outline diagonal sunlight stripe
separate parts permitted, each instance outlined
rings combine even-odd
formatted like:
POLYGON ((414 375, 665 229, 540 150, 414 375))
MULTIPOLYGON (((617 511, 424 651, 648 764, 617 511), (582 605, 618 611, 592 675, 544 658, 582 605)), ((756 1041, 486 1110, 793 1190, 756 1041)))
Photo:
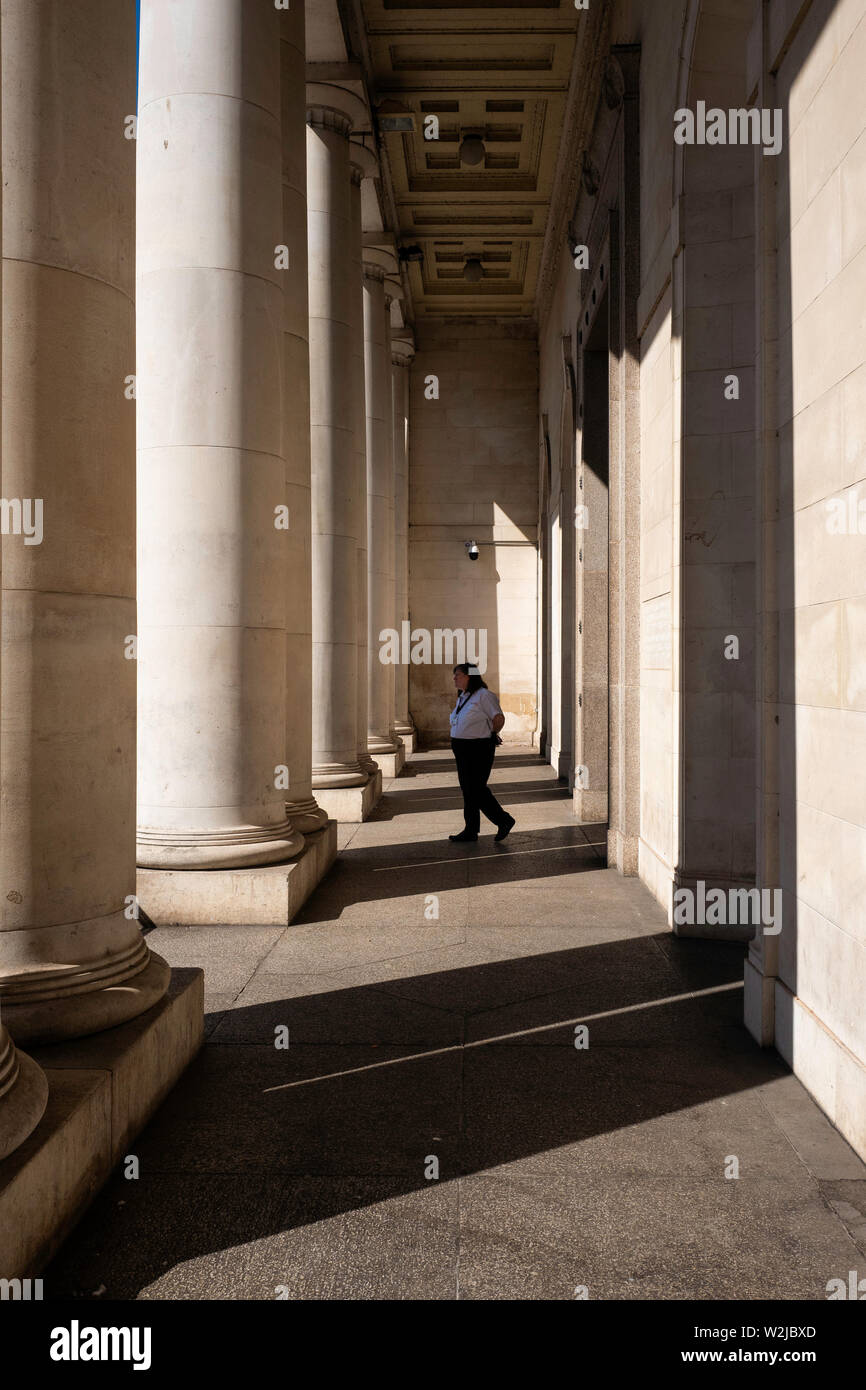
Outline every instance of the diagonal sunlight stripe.
POLYGON ((744 984, 740 981, 657 1000, 652 1000, 641 1003, 582 1017, 560 1020, 555 1023, 448 1047, 426 1050, 420 1053, 370 1064, 360 1067, 265 1088, 263 1094, 314 1084, 322 1081, 346 1077, 372 1070, 467 1050, 544 1032, 561 1027, 574 1026, 656 1007, 661 1004, 676 1003, 742 989, 744 984))
MULTIPOLYGON (((486 859, 496 859, 501 860, 505 854, 512 858, 522 855, 558 852, 568 850, 593 848, 604 843, 585 841, 570 845, 546 847, 532 850, 511 850, 487 855, 455 856, 438 860, 404 864, 374 868, 371 872, 384 872, 401 870, 405 869, 463 862, 479 862, 486 859)), ((400 841, 389 844, 388 848, 393 848, 399 845, 400 841)))
MULTIPOLYGON (((460 801, 461 795, 459 790, 451 791, 443 790, 440 795, 433 797, 410 797, 399 792, 401 806, 412 804, 430 804, 437 800, 460 801)), ((547 795, 549 791, 539 792, 529 789, 500 794, 507 795, 509 802, 515 797, 522 795, 529 795, 534 796, 547 795)), ((569 794, 553 788, 549 790, 555 792, 560 799, 570 799, 569 794)), ((490 788, 495 787, 496 783, 490 782, 490 788)))

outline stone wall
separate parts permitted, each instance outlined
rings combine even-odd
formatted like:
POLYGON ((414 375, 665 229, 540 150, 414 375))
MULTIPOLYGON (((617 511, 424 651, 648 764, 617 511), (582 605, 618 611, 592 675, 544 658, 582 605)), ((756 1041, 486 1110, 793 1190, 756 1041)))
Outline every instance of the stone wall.
MULTIPOLYGON (((765 787, 767 817, 779 817, 779 874, 784 897, 784 927, 778 941, 774 1028, 776 1045, 860 1153, 866 1153, 866 1013, 862 1004, 866 972, 866 533, 866 212, 866 122, 861 90, 866 62, 866 15, 861 4, 816 0, 779 67, 775 98, 786 113, 786 139, 778 170, 775 227, 778 287, 777 415, 778 453, 777 521, 767 517, 766 534, 775 544, 778 627, 778 704, 771 689, 761 711, 766 727, 778 730, 778 787, 765 787)), ((774 33, 782 40, 790 6, 773 6, 774 33)))
MULTIPOLYGON (((674 550, 674 521, 680 483, 675 469, 674 376, 676 358, 672 330, 672 268, 673 130, 679 52, 686 3, 658 5, 651 0, 623 0, 613 7, 610 25, 611 45, 640 45, 641 78, 639 91, 640 209, 640 296, 637 308, 640 386, 640 613, 641 635, 640 680, 640 800, 639 873, 664 904, 669 904, 676 852, 677 767, 674 732, 679 707, 673 679, 678 629, 674 588, 679 576, 674 550)), ((540 327, 540 414, 549 435, 553 475, 567 451, 568 412, 562 409, 568 382, 563 370, 562 340, 569 336, 577 349, 584 281, 563 247, 552 301, 540 327)), ((608 150, 597 131, 592 152, 603 173, 608 150)), ((583 221, 590 222, 598 214, 587 212, 583 221)), ((599 127, 611 118, 600 115, 599 127)))
MULTIPOLYGON (((416 328, 417 352, 410 374, 409 615, 413 631, 485 631, 488 686, 498 694, 506 717, 504 742, 531 743, 537 720, 536 630, 537 626, 537 491, 536 482, 538 385, 537 346, 533 327, 519 323, 465 320, 433 324, 422 321, 416 328), (478 542, 479 560, 470 562, 464 544, 478 542), (438 377, 438 399, 428 398, 436 388, 427 379, 438 377)), ((448 715, 454 699, 449 653, 445 639, 440 662, 410 665, 409 709, 424 744, 437 745, 448 739, 448 715)))
MULTIPOLYGON (((862 192, 866 175, 866 121, 859 89, 866 64, 866 16, 859 0, 685 1, 672 5, 620 0, 610 14, 609 45, 640 45, 640 268, 637 313, 640 373, 640 818, 637 872, 671 914, 679 886, 750 884, 782 890, 783 926, 778 937, 748 923, 703 926, 702 935, 753 937, 746 975, 745 1022, 760 1042, 776 1045, 859 1153, 866 1152, 866 1022, 861 985, 866 973, 866 799, 859 770, 866 760, 866 254, 862 192), (784 114, 781 154, 754 148, 674 146, 674 112, 699 100, 784 114), (732 372, 739 394, 724 396, 732 372)), ((599 339, 584 314, 593 267, 581 277, 564 247, 552 300, 540 326, 540 418, 553 480, 568 452, 568 353, 574 352, 577 381, 599 339)), ((572 225, 599 258, 617 144, 601 99, 587 153, 599 173, 601 192, 580 191, 572 225)), ((549 673, 541 698, 546 727, 557 725, 549 705, 569 698, 549 673)), ((578 588, 577 623, 605 625, 600 599, 583 605, 578 588)), ((612 520, 609 604, 616 599, 612 520)))

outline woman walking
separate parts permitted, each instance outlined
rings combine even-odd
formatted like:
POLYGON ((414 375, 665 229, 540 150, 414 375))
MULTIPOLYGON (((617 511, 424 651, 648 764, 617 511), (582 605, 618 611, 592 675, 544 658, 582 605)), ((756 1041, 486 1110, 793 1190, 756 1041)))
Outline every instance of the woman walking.
POLYGON ((481 811, 497 827, 496 842, 504 840, 516 822, 501 806, 487 786, 493 764, 496 746, 502 742, 498 735, 506 722, 498 700, 489 690, 476 667, 464 663, 454 667, 453 677, 459 700, 450 716, 452 749, 456 760, 459 783, 463 794, 465 827, 462 833, 448 837, 453 842, 476 842, 479 836, 481 811))

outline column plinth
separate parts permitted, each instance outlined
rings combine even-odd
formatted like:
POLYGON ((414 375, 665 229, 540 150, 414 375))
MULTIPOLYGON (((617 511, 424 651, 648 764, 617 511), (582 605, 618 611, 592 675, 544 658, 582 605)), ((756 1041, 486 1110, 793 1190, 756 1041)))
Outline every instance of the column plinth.
POLYGON ((0 1023, 0 1161, 16 1150, 32 1133, 44 1114, 48 1097, 48 1082, 42 1070, 30 1057, 16 1049, 5 1026, 0 1023))

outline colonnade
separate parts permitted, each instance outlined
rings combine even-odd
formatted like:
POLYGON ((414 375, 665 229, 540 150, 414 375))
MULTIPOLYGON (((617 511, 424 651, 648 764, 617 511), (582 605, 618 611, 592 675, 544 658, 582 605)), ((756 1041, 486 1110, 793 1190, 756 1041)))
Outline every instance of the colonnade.
POLYGON ((397 626, 406 605, 406 375, 412 349, 408 332, 392 342, 389 305, 401 292, 397 257, 382 233, 362 226, 362 181, 379 177, 369 111, 353 87, 305 80, 304 5, 280 10, 267 0, 142 0, 137 118, 135 0, 4 0, 2 13, 3 265, 3 498, 40 503, 43 536, 4 535, 0 859, 0 1158, 13 1150, 37 1124, 47 1102, 45 1074, 17 1045, 62 1041, 107 1029, 149 1010, 168 988, 169 970, 141 935, 135 871, 255 873, 300 859, 333 818, 361 819, 386 758, 396 758, 411 727, 401 669, 379 662, 379 631, 397 626))

